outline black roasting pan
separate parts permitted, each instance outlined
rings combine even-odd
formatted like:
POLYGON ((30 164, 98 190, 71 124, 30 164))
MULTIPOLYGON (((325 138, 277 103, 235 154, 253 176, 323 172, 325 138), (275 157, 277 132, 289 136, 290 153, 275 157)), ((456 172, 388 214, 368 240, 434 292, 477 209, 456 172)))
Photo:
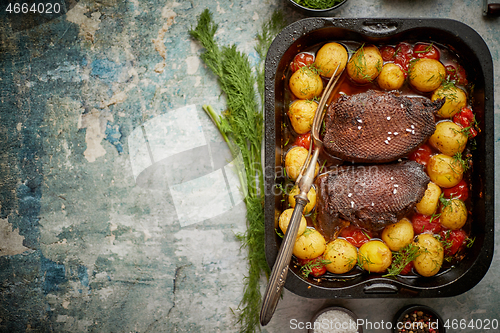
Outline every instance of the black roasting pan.
POLYGON ((297 268, 292 264, 284 287, 301 296, 310 298, 441 297, 458 295, 474 287, 486 275, 492 259, 494 243, 494 134, 493 67, 491 55, 483 39, 470 27, 460 22, 447 19, 391 19, 307 18, 289 25, 278 35, 270 47, 266 61, 265 134, 265 240, 267 260, 270 267, 274 264, 281 241, 275 230, 278 216, 283 209, 282 196, 276 185, 283 182, 282 164, 283 142, 282 125, 285 113, 286 70, 297 53, 317 45, 331 41, 352 41, 379 44, 396 44, 401 41, 431 41, 444 45, 459 55, 461 64, 465 67, 469 80, 475 83, 472 99, 473 107, 482 132, 477 138, 477 147, 473 156, 474 171, 471 177, 472 189, 471 193, 473 222, 471 226, 471 234, 475 236, 475 241, 463 260, 455 267, 433 277, 399 278, 387 278, 374 274, 362 274, 354 279, 340 280, 319 280, 301 277, 297 268))

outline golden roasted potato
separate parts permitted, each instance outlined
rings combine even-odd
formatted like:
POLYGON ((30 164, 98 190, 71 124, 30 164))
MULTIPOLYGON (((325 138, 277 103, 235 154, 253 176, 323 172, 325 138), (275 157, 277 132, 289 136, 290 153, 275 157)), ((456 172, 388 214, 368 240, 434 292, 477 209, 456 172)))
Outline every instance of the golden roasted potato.
POLYGON ((441 242, 429 234, 419 234, 415 239, 414 244, 420 248, 419 255, 414 261, 414 266, 416 270, 420 275, 428 277, 437 274, 441 268, 443 261, 444 255, 444 251, 441 242))
POLYGON ((377 240, 370 240, 362 245, 359 249, 358 254, 358 263, 360 267, 369 272, 380 273, 385 272, 392 262, 392 253, 388 246, 381 241, 377 240))
POLYGON ((405 78, 403 70, 397 65, 392 63, 388 63, 383 66, 381 71, 377 79, 377 81, 380 87, 385 90, 396 90, 401 88, 404 83, 405 78))
MULTIPOLYGON (((285 234, 291 219, 293 211, 293 208, 292 208, 284 210, 279 217, 279 226, 283 233, 285 234)), ((297 236, 298 238, 305 231, 307 226, 307 222, 304 216, 302 214, 297 236)))
MULTIPOLYGON (((300 170, 302 166, 305 162, 308 154, 308 150, 302 147, 297 146, 289 150, 285 157, 285 169, 288 176, 291 180, 296 180, 299 174, 300 170)), ((316 176, 319 170, 319 166, 316 162, 315 175, 316 176)))
POLYGON ((427 188, 423 197, 420 202, 416 204, 416 209, 418 213, 426 215, 431 216, 436 212, 438 205, 440 196, 442 192, 440 187, 432 182, 428 182, 427 188))
POLYGON ((361 46, 350 59, 347 65, 347 72, 350 78, 356 82, 361 84, 365 83, 370 82, 377 78, 382 69, 383 61, 382 57, 377 47, 371 45, 369 46, 361 46))
POLYGON ((296 133, 300 134, 304 134, 310 131, 311 129, 316 110, 318 106, 317 102, 306 100, 295 100, 290 106, 288 111, 288 115, 291 122, 292 126, 296 133))
POLYGON ((392 224, 386 226, 382 232, 381 238, 384 241, 391 251, 398 251, 400 250, 413 241, 414 234, 413 226, 409 220, 404 218, 396 223, 392 224))
POLYGON ((438 150, 442 153, 446 155, 451 156, 455 155, 457 152, 461 153, 465 148, 468 139, 467 135, 462 131, 462 127, 451 121, 441 121, 436 124, 436 128, 433 134, 429 139, 429 144, 438 150))
POLYGON ((465 92, 461 89, 453 85, 448 84, 446 85, 442 85, 437 89, 434 92, 431 98, 432 101, 439 99, 445 98, 445 102, 443 106, 438 110, 437 115, 443 118, 451 118, 457 113, 464 107, 466 106, 467 101, 467 97, 465 92))
POLYGON ((462 228, 465 224, 467 220, 467 210, 466 206, 462 200, 458 199, 449 199, 447 203, 441 206, 440 223, 446 228, 454 230, 462 228))
POLYGON ((410 67, 409 72, 409 81, 412 86, 418 90, 422 92, 430 92, 438 88, 441 84, 445 77, 446 73, 445 67, 437 60, 424 58, 416 60, 410 67))
POLYGON ((452 187, 456 185, 462 180, 464 169, 462 163, 458 159, 442 154, 432 155, 427 164, 427 172, 432 182, 441 187, 448 188, 452 187))
POLYGON ((322 76, 330 78, 333 74, 338 66, 339 66, 337 74, 341 72, 345 67, 347 63, 348 58, 348 54, 344 46, 338 43, 332 42, 324 45, 317 51, 316 57, 315 64, 319 71, 322 76))
MULTIPOLYGON (((314 187, 315 186, 312 186, 307 195, 307 197, 309 201, 305 207, 304 206, 303 214, 306 215, 310 213, 314 208, 316 204, 316 191, 314 187)), ((296 203, 295 197, 300 191, 297 185, 295 185, 291 190, 289 194, 288 195, 288 200, 291 207, 295 207, 295 203, 296 203)))
POLYGON ((357 263, 357 251, 356 247, 347 241, 341 238, 337 238, 326 245, 326 249, 323 258, 331 263, 326 265, 326 269, 330 272, 336 274, 341 274, 349 272, 357 263))
POLYGON ((319 74, 314 70, 309 67, 305 66, 298 70, 290 76, 289 84, 291 91, 297 98, 305 100, 320 96, 323 90, 323 83, 321 78, 319 74))
POLYGON ((297 238, 293 249, 293 253, 297 258, 302 259, 312 259, 322 255, 326 248, 326 242, 324 238, 318 231, 313 228, 306 228, 302 235, 297 238))

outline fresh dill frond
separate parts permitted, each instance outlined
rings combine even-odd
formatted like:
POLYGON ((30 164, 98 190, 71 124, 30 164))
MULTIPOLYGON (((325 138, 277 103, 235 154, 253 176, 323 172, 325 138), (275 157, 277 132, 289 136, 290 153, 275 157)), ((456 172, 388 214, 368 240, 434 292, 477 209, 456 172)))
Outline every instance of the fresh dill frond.
POLYGON ((265 80, 265 70, 264 61, 266 58, 268 50, 274 39, 278 33, 286 27, 286 21, 282 12, 280 11, 274 11, 269 21, 265 22, 262 27, 261 31, 256 35, 257 43, 254 49, 259 56, 260 62, 257 68, 257 84, 259 93, 261 97, 262 109, 264 109, 264 102, 265 80))
POLYGON ((191 36, 200 42, 205 49, 200 57, 217 78, 222 91, 226 96, 227 110, 219 117, 210 106, 205 105, 203 108, 215 124, 226 142, 234 158, 241 155, 242 165, 237 165, 237 172, 242 188, 246 188, 245 195, 247 229, 245 233, 236 236, 242 242, 242 246, 248 250, 247 258, 249 272, 245 278, 243 296, 238 309, 238 322, 240 326, 240 332, 256 332, 259 328, 259 315, 261 303, 260 280, 262 275, 269 276, 270 271, 265 256, 265 226, 263 205, 264 201, 264 185, 261 158, 263 123, 264 70, 262 64, 272 40, 277 33, 284 25, 283 15, 277 13, 273 14, 270 22, 264 24, 262 31, 257 37, 258 42, 255 48, 261 59, 257 72, 257 77, 253 75, 251 66, 247 55, 238 51, 235 45, 220 47, 215 39, 215 35, 218 25, 213 22, 212 13, 206 8, 199 17, 197 26, 189 31, 191 36), (254 87, 257 84, 262 99, 261 110, 254 87))

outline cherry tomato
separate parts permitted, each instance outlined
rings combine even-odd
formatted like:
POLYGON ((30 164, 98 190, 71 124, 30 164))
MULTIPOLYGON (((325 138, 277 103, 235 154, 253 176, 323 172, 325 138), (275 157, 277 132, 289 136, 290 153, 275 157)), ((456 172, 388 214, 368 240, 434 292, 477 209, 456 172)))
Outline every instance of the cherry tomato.
POLYGON ((413 56, 416 58, 425 58, 439 60, 440 58, 440 53, 438 49, 431 44, 423 43, 417 43, 414 47, 413 52, 413 56))
POLYGON ((411 262, 407 264, 400 273, 401 275, 405 275, 409 274, 414 266, 413 262, 411 262))
POLYGON ((426 144, 422 144, 419 148, 408 156, 409 159, 417 162, 422 165, 426 166, 430 158, 433 153, 431 147, 426 144))
POLYGON ((428 233, 434 234, 440 232, 442 228, 438 217, 433 217, 417 213, 412 217, 412 223, 415 234, 428 233))
POLYGON ((405 78, 406 77, 411 59, 413 58, 413 53, 411 45, 407 43, 403 42, 397 45, 394 56, 394 63, 400 66, 405 74, 405 78))
POLYGON ((299 265, 303 266, 308 265, 310 265, 311 272, 309 274, 314 275, 312 276, 317 277, 321 276, 325 274, 327 270, 325 264, 321 262, 324 260, 323 256, 319 256, 319 257, 311 259, 299 259, 299 265))
POLYGON ((340 236, 342 237, 353 245, 359 248, 360 246, 369 241, 371 237, 371 233, 353 225, 349 225, 349 226, 345 228, 341 231, 340 236))
POLYGON ((305 149, 309 149, 311 140, 311 135, 310 133, 306 133, 306 134, 299 135, 296 139, 294 143, 294 145, 304 147, 305 149))
POLYGON ((310 53, 304 52, 300 52, 302 53, 299 53, 295 56, 291 65, 291 70, 294 72, 304 66, 308 66, 312 64, 314 61, 314 55, 310 53))
POLYGON ((460 112, 454 115, 452 120, 463 128, 469 128, 468 138, 474 138, 478 133, 475 127, 475 119, 474 115, 472 111, 469 107, 463 107, 460 112))
POLYGON ((464 68, 458 64, 449 64, 445 66, 446 72, 449 80, 454 81, 455 81, 459 84, 463 85, 467 85, 468 83, 467 76, 466 72, 464 68))
POLYGON ((444 254, 447 256, 451 256, 455 255, 465 242, 467 235, 461 228, 457 230, 447 230, 440 233, 442 240, 444 244, 444 254))
POLYGON ((380 52, 382 57, 384 61, 391 61, 393 60, 396 49, 394 47, 390 46, 384 46, 380 48, 380 52))
POLYGON ((462 179, 456 186, 449 188, 443 189, 443 193, 444 197, 448 199, 452 197, 455 198, 459 199, 463 201, 467 200, 469 193, 468 186, 466 182, 462 179))

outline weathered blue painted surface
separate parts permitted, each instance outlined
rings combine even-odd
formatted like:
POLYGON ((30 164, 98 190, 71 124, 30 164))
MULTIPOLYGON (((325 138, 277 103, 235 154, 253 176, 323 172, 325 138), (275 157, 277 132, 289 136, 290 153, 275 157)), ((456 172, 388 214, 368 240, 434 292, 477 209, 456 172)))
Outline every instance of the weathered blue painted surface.
MULTIPOLYGON (((220 24, 217 37, 223 45, 234 43, 257 64, 258 58, 253 48, 258 29, 276 8, 283 8, 290 22, 302 17, 278 0, 204 1, 81 0, 67 14, 27 30, 17 30, 9 22, 1 25, 0 84, 0 229, 3 233, 0 256, 0 332, 237 332, 234 315, 241 297, 246 264, 235 234, 245 230, 244 207, 237 198, 238 190, 228 171, 229 154, 216 130, 201 108, 201 104, 210 104, 220 111, 225 106, 215 79, 199 58, 200 46, 189 38, 188 30, 196 24, 196 18, 207 6, 220 24), (173 140, 171 145, 160 147, 155 144, 162 117, 188 105, 194 105, 194 112, 179 120, 194 126, 193 133, 173 132, 175 139, 197 132, 196 140, 173 140), (190 194, 198 204, 209 203, 197 214, 190 214, 181 196, 190 194), (168 154, 163 166, 155 157, 156 150, 168 154), (204 182, 196 185, 187 182, 200 177, 204 182), (205 191, 192 192, 204 184, 210 184, 205 191)), ((424 1, 350 0, 336 15, 348 17, 447 17, 460 20, 477 30, 489 45, 495 64, 495 80, 500 80, 499 18, 482 18, 480 0, 428 0, 424 1)), ((263 332, 289 332, 291 319, 306 321, 324 304, 343 304, 370 321, 389 320, 399 307, 416 300, 307 300, 286 292, 274 317, 263 332)), ((418 300, 434 307, 446 318, 500 318, 499 259, 497 249, 491 268, 484 280, 470 292, 450 299, 418 300)), ((500 121, 496 116, 495 125, 498 148, 500 121)), ((499 109, 500 96, 496 87, 496 113, 499 109)), ((499 231, 497 227, 496 248, 500 248, 499 231)))

